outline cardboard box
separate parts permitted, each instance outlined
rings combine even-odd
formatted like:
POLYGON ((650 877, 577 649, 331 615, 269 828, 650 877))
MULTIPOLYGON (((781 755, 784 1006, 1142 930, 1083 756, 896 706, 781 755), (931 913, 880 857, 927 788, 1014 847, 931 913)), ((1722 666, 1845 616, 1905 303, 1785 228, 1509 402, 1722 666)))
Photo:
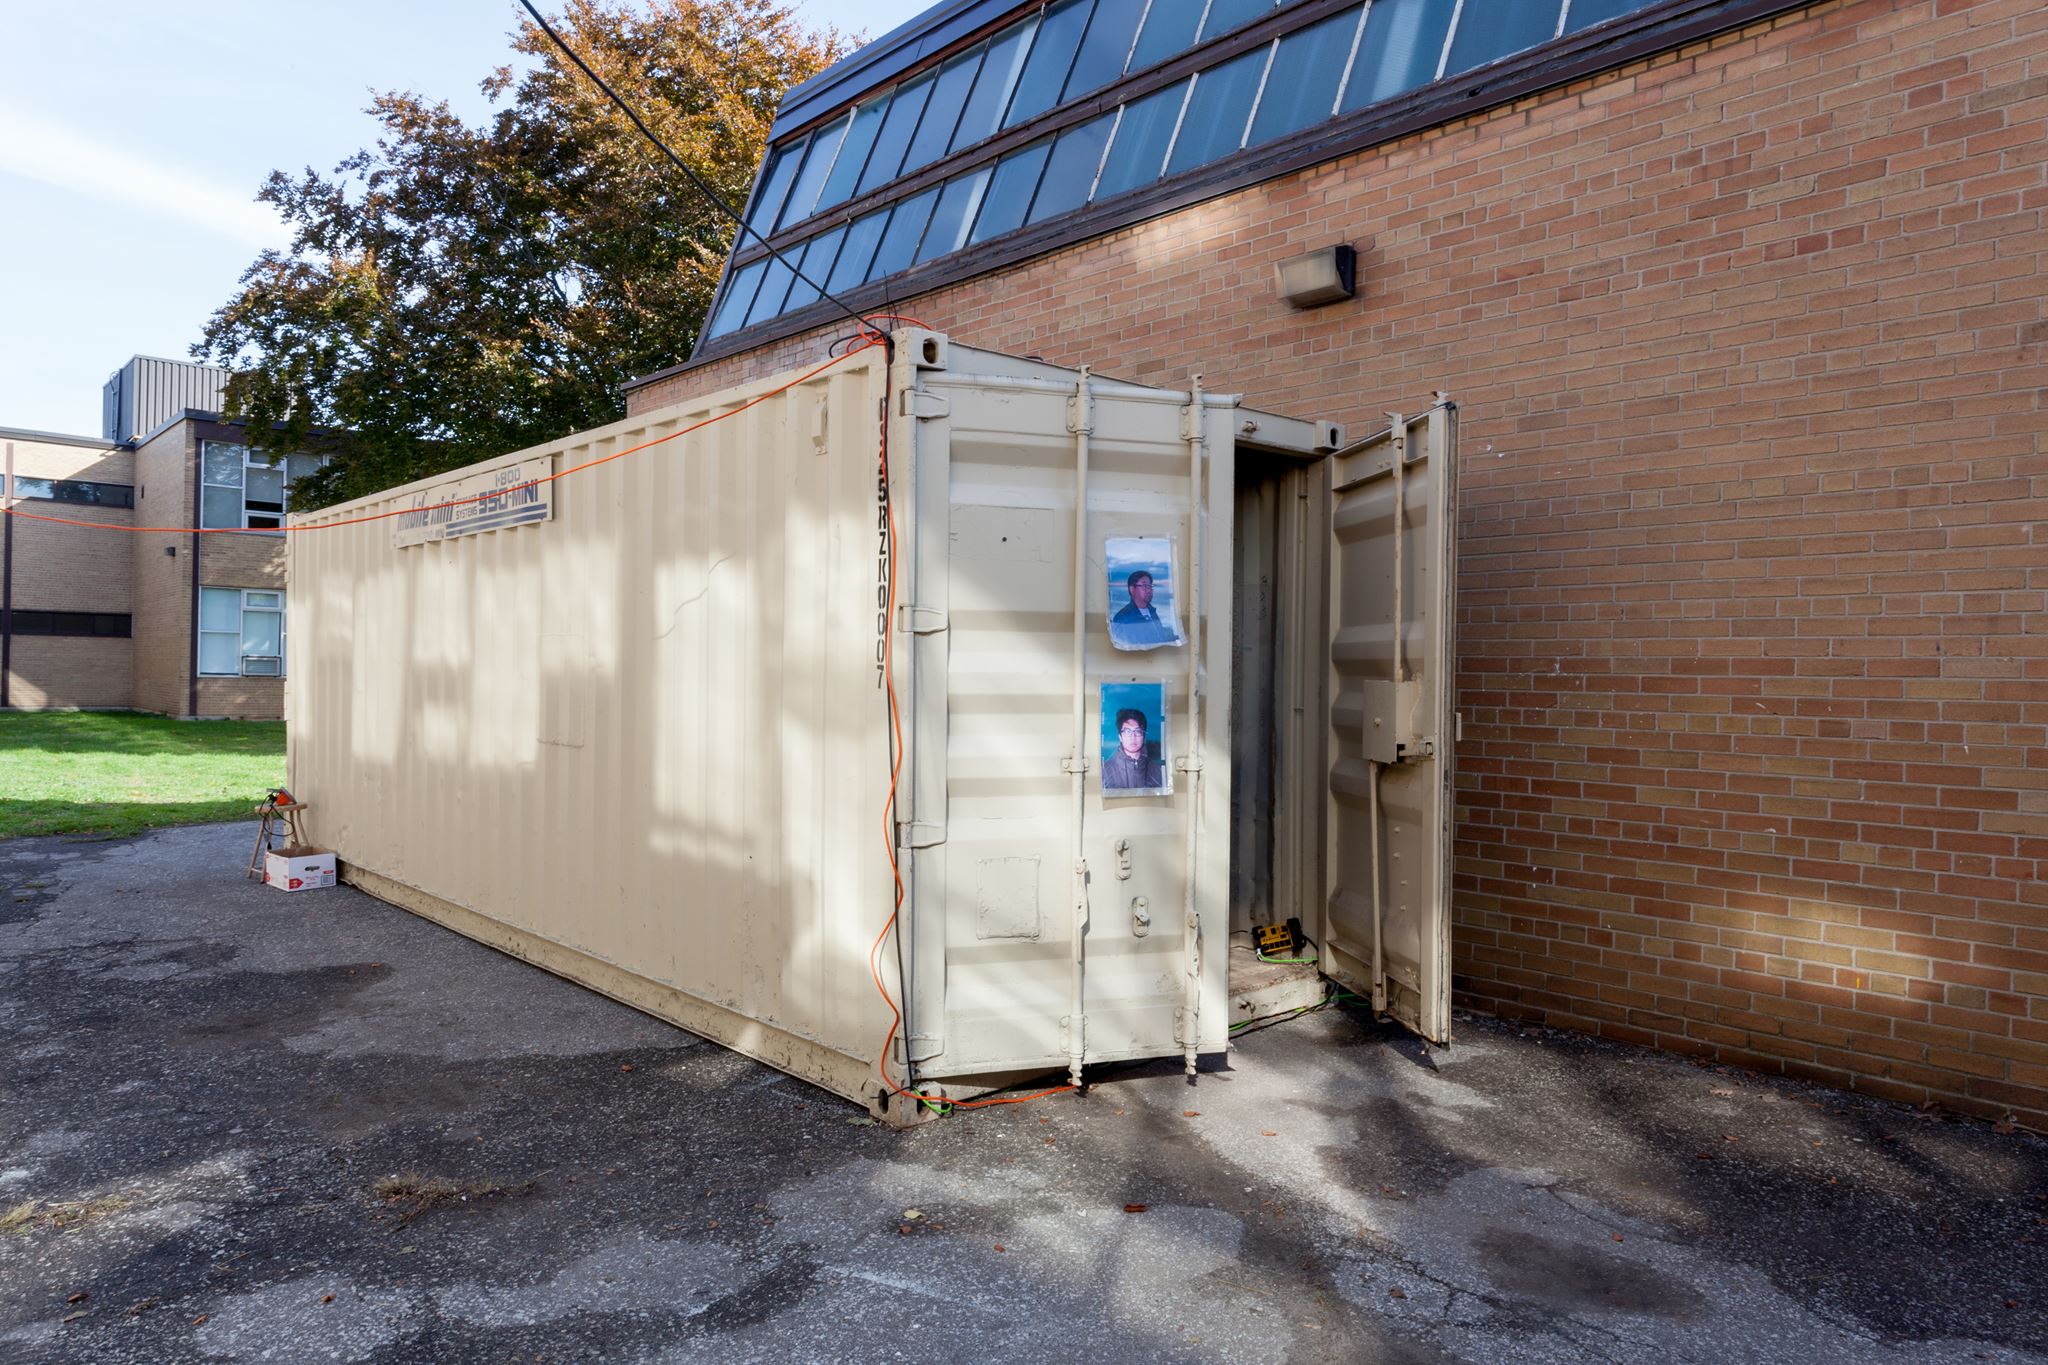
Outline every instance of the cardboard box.
POLYGON ((281 891, 302 891, 336 886, 336 854, 323 849, 302 846, 271 850, 265 858, 265 883, 281 891))

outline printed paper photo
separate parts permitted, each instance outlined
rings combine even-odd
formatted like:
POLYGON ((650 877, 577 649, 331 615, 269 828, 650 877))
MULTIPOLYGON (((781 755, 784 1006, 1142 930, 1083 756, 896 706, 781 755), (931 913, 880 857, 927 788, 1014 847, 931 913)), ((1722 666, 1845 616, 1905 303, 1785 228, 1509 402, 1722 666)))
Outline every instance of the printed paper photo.
POLYGON ((1102 792, 1105 798, 1166 795, 1171 793, 1169 757, 1165 732, 1165 687, 1164 683, 1121 682, 1101 684, 1102 748, 1102 792))
POLYGON ((1110 537, 1105 544, 1108 585, 1107 607, 1111 642, 1119 650, 1139 651, 1185 644, 1176 616, 1173 565, 1174 542, 1169 538, 1110 537))

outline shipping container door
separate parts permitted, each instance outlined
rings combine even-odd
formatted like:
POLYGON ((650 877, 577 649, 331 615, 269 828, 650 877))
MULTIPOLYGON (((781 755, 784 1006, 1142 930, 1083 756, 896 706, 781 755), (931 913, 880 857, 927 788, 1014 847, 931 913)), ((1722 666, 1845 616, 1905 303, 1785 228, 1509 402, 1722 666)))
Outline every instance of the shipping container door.
POLYGON ((1397 418, 1387 430, 1331 457, 1330 708, 1325 972, 1432 1042, 1448 1043, 1450 1035, 1450 871, 1452 810, 1456 413, 1443 401, 1420 416, 1397 418))
MULTIPOLYGON (((966 1078, 1131 1058, 1221 1052, 1227 1046, 1228 696, 1190 705, 1190 653, 1200 649, 1210 677, 1229 677, 1229 517, 1218 536, 1192 483, 1189 396, 1097 381, 1081 402, 1077 373, 954 347, 948 366, 926 369, 902 404, 915 415, 916 513, 901 577, 901 625, 915 632, 915 715, 907 816, 899 814, 912 865, 911 1058, 920 1079, 966 1078), (1160 599, 1175 602, 1186 642, 1139 650, 1116 649, 1108 628, 1111 545, 1137 538, 1151 545, 1160 599), (1139 795, 1105 788, 1106 724, 1135 695, 1164 703, 1148 714, 1151 753, 1163 790, 1139 795), (1198 518, 1206 523, 1199 630, 1191 615, 1198 518), (1189 924, 1191 802, 1209 817, 1195 837, 1195 927, 1189 924), (1085 481, 1077 468, 1084 432, 1090 453, 1085 481), (1073 769, 1077 729, 1082 745, 1078 796, 1073 769), (1076 631, 1076 573, 1084 605, 1076 631)), ((1232 407, 1218 402, 1201 409, 1209 484, 1232 488, 1232 407)))

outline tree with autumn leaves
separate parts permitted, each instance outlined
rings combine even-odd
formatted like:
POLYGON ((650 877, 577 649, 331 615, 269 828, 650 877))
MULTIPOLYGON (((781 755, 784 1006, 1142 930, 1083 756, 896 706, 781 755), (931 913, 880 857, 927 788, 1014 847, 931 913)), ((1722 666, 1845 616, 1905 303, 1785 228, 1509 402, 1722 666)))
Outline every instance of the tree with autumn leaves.
MULTIPOLYGON (((333 462, 294 491, 300 508, 343 500, 623 417, 622 382, 688 356, 701 328, 735 229, 528 20, 511 38, 528 67, 498 69, 482 87, 500 107, 484 126, 470 127, 443 103, 411 92, 379 94, 368 110, 382 128, 376 144, 343 162, 332 175, 272 173, 260 193, 294 228, 289 249, 265 251, 242 276, 238 293, 211 318, 194 355, 232 369, 227 414, 261 429, 281 428, 277 449, 315 448, 317 428, 350 433, 333 462)), ((781 95, 849 50, 838 31, 806 29, 776 0, 570 0, 555 27, 693 170, 735 206, 745 201, 781 95)))

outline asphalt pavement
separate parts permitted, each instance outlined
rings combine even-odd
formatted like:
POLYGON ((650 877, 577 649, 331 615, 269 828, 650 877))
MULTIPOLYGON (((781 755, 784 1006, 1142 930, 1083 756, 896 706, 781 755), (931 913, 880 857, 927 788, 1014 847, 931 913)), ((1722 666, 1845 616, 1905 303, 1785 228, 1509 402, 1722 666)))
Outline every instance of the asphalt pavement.
POLYGON ((251 827, 215 825, 104 843, 49 839, 0 842, 0 1362, 966 1361, 1955 1362, 2048 1360, 2048 1142, 2024 1132, 1553 1032, 1461 1016, 1452 1064, 1438 1070, 1401 1031, 1334 1009, 1254 1032, 1191 1089, 1174 1062, 1102 1070, 1088 1093, 955 1116, 899 1134, 850 1104, 346 888, 287 896, 242 880, 251 827))

